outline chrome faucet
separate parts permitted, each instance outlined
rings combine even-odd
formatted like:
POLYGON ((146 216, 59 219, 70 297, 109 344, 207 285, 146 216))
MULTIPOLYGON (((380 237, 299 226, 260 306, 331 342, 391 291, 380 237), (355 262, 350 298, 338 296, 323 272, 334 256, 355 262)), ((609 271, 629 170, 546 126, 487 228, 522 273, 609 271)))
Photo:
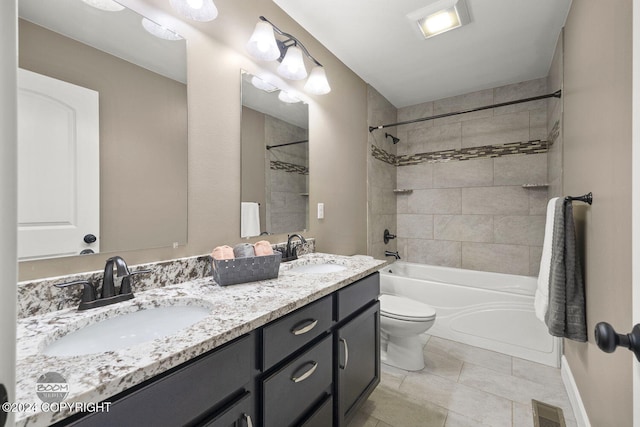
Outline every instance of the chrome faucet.
POLYGON ((78 310, 84 310, 108 305, 134 298, 131 286, 132 277, 137 274, 149 273, 153 270, 139 270, 131 272, 123 258, 119 256, 109 258, 106 262, 102 282, 102 287, 99 298, 97 295, 96 285, 88 280, 81 280, 58 284, 53 285, 59 288, 64 288, 76 285, 83 285, 83 290, 78 310), (117 277, 121 277, 119 292, 116 294, 114 278, 114 267, 116 270, 117 277))
POLYGON ((400 260, 401 258, 398 252, 398 251, 393 252, 391 251, 385 250, 385 256, 392 256, 396 258, 396 260, 400 260))
POLYGON ((288 235, 286 250, 284 256, 285 260, 293 260, 297 259, 297 247, 291 247, 291 242, 296 236, 301 241, 301 245, 306 243, 306 239, 302 236, 299 234, 288 235))

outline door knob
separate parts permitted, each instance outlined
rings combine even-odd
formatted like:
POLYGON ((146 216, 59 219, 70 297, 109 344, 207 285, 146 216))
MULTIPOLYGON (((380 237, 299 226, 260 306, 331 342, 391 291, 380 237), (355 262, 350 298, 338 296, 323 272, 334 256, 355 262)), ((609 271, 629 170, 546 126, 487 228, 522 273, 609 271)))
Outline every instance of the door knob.
POLYGON ((630 334, 618 334, 611 325, 605 322, 599 322, 595 328, 595 339, 598 346, 601 350, 607 353, 611 353, 619 346, 627 348, 634 353, 638 361, 640 361, 640 324, 635 325, 630 334))
POLYGON ((96 242, 97 239, 95 235, 91 234, 87 234, 83 237, 83 241, 88 244, 92 244, 92 243, 96 242))

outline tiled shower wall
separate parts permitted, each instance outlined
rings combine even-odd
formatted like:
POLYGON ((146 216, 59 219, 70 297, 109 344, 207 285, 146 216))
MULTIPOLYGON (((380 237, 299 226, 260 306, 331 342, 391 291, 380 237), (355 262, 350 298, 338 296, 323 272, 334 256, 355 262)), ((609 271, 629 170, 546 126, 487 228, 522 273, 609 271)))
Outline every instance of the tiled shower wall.
MULTIPOLYGON (((384 250, 397 251, 396 240, 391 240, 387 245, 383 241, 384 230, 388 228, 393 235, 396 230, 396 197, 393 191, 396 187, 396 167, 393 163, 385 162, 369 155, 368 162, 368 254, 379 259, 385 259, 384 250)), ((395 123, 397 119, 397 109, 374 89, 368 85, 368 124, 373 125, 385 123, 395 123)), ((368 146, 370 150, 374 147, 385 151, 394 157, 396 153, 396 145, 392 144, 391 138, 385 138, 385 132, 395 135, 396 128, 389 128, 384 130, 379 130, 369 133, 368 140, 368 146)))
MULTIPOLYGON (((383 138, 385 130, 375 130, 370 139, 371 143, 395 155, 397 164, 408 164, 396 167, 396 188, 413 190, 410 194, 394 194, 395 204, 389 197, 389 184, 379 180, 390 171, 377 159, 370 159, 370 232, 377 238, 379 223, 389 210, 384 203, 397 207, 397 247, 403 259, 414 262, 524 275, 537 275, 543 239, 548 187, 523 188, 525 184, 547 184, 547 100, 541 100, 397 127, 395 135, 400 138, 395 154, 390 152, 390 145, 383 138), (411 156, 417 154, 443 151, 445 160, 434 161, 432 156, 411 156)), ((397 109, 397 121, 403 121, 546 94, 547 79, 543 78, 397 109)), ((372 254, 378 256, 378 247, 370 235, 372 254)), ((379 108, 370 111, 370 115, 380 114, 382 102, 374 98, 379 108)), ((370 117, 370 124, 388 123, 394 120, 374 120, 370 117)))
MULTIPOLYGON (((561 98, 550 98, 548 101, 548 121, 547 119, 549 149, 548 150, 548 167, 549 198, 555 197, 559 197, 563 195, 563 183, 562 179, 563 169, 563 143, 562 120, 563 103, 561 98)), ((564 30, 559 37, 547 80, 547 85, 550 93, 562 89, 563 75, 563 66, 564 30)))
MULTIPOLYGON (((271 233, 285 233, 293 231, 300 231, 308 229, 308 142, 294 145, 272 148, 266 157, 265 169, 268 176, 266 198, 267 206, 266 215, 267 231, 271 233)), ((275 145, 308 139, 308 131, 304 129, 265 114, 265 145, 275 145)))

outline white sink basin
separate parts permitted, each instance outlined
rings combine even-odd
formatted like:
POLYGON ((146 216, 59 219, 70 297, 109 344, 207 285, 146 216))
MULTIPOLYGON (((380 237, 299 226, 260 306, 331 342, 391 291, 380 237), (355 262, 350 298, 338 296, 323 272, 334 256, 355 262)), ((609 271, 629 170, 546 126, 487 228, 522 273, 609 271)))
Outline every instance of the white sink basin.
POLYGON ((118 350, 131 347, 135 345, 172 335, 198 322, 210 314, 210 309, 198 306, 167 306, 165 307, 156 307, 119 315, 87 326, 63 336, 45 347, 41 353, 50 356, 76 356, 118 350))
POLYGON ((308 274, 320 274, 337 272, 341 271, 346 270, 346 267, 341 265, 328 263, 320 263, 318 264, 307 264, 292 268, 288 271, 295 273, 308 274))

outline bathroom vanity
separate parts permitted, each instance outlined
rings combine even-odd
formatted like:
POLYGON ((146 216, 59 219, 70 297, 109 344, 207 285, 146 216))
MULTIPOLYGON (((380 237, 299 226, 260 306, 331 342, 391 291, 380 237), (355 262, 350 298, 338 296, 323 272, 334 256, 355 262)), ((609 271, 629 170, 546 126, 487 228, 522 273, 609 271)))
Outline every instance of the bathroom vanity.
MULTIPOLYGON (((71 390, 65 401, 110 402, 109 412, 70 415, 41 413, 18 419, 18 425, 66 425, 81 426, 134 425, 175 426, 182 425, 215 426, 345 426, 379 382, 380 368, 379 335, 379 269, 385 262, 321 254, 312 254, 292 263, 283 265, 278 279, 226 287, 217 286, 208 278, 143 292, 128 304, 138 304, 137 309, 144 308, 149 300, 156 306, 161 297, 173 304, 207 304, 213 308, 210 316, 176 336, 139 345, 135 348, 84 356, 52 357, 19 352, 19 366, 26 368, 27 361, 38 359, 39 368, 59 372, 67 379, 71 390), (291 272, 294 267, 319 262, 335 264, 347 267, 341 271, 320 274, 291 272), (100 366, 110 359, 111 366, 100 366)), ((23 351, 39 352, 51 336, 46 325, 67 321, 75 316, 91 316, 71 310, 47 315, 24 319, 22 326, 29 330, 37 323, 44 327, 41 334, 29 337, 30 344, 23 351)), ((28 378, 20 389, 25 399, 34 395, 27 387, 28 378)), ((21 371, 29 378, 28 368, 21 371)))

